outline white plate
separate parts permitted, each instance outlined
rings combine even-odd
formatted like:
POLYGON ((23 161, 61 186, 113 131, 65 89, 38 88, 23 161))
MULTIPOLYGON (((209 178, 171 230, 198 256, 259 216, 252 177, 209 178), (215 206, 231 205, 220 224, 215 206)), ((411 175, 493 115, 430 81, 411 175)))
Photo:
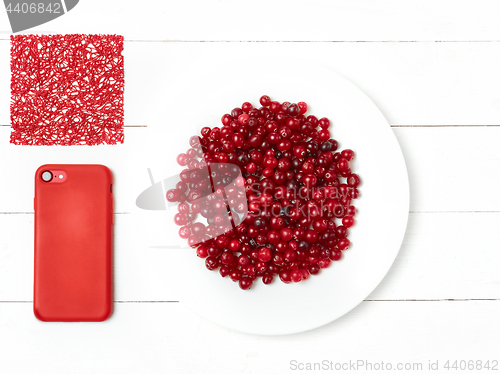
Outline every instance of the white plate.
MULTIPOLYGON (((387 121, 372 101, 353 84, 330 70, 307 62, 266 57, 265 61, 247 60, 243 57, 237 62, 230 62, 224 66, 212 66, 203 71, 180 77, 169 89, 176 94, 168 98, 172 107, 183 108, 182 115, 175 113, 160 125, 152 129, 154 139, 170 140, 175 135, 175 143, 162 154, 168 154, 168 174, 179 173, 179 168, 175 164, 175 154, 188 148, 188 139, 204 126, 221 126, 220 117, 248 100, 256 106, 261 95, 266 94, 275 100, 292 102, 305 101, 309 106, 308 113, 331 119, 331 135, 339 141, 340 149, 350 148, 356 152, 355 170, 362 178, 361 197, 354 203, 358 209, 355 227, 350 230, 349 238, 353 244, 344 254, 343 258, 307 281, 296 284, 284 284, 276 278, 272 285, 265 286, 259 277, 250 291, 244 291, 229 279, 220 277, 218 271, 210 272, 190 248, 179 250, 179 263, 174 265, 182 268, 183 277, 177 286, 181 287, 181 303, 204 318, 231 329, 254 334, 273 335, 297 333, 322 326, 340 317, 354 308, 374 290, 389 270, 398 252, 406 229, 409 207, 409 188, 406 167, 399 145, 387 121)), ((175 228, 168 228, 175 235, 175 228)))

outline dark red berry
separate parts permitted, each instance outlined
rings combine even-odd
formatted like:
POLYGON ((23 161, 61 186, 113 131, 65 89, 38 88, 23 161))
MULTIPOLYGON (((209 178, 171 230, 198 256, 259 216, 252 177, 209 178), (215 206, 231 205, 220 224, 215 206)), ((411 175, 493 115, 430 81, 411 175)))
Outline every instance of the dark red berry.
POLYGON ((279 275, 280 280, 284 283, 290 283, 292 281, 291 276, 289 271, 285 270, 284 270, 280 272, 279 275))
POLYGON ((247 290, 251 288, 253 284, 253 280, 251 278, 247 277, 242 277, 239 281, 239 285, 241 289, 246 290, 247 290))
POLYGON ((207 257, 205 261, 205 264, 208 270, 216 270, 219 266, 219 261, 217 258, 213 257, 207 257))
POLYGON ((272 274, 267 273, 262 276, 262 279, 263 283, 267 285, 272 283, 274 278, 272 274))
POLYGON ((262 106, 267 107, 271 104, 271 100, 269 96, 265 95, 261 97, 259 101, 262 106))

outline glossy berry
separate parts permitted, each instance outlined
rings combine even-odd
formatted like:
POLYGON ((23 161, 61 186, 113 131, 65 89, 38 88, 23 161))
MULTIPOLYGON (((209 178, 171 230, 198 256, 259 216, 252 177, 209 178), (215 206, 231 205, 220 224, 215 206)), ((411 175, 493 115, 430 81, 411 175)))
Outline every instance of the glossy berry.
POLYGON ((174 215, 174 221, 176 225, 182 226, 186 225, 187 221, 187 219, 186 214, 180 213, 178 213, 174 215))
POLYGON ((308 105, 304 102, 298 102, 297 104, 299 108, 299 114, 301 114, 301 115, 307 112, 308 108, 308 105))
POLYGON ((205 264, 208 270, 216 270, 219 266, 219 261, 217 258, 213 257, 207 257, 205 261, 205 264))
POLYGON ((241 245, 239 241, 239 240, 234 239, 230 241, 228 245, 228 249, 235 252, 239 250, 241 245))
POLYGON ((347 228, 349 228, 353 226, 355 222, 354 218, 351 216, 344 216, 342 219, 342 224, 347 228))
POLYGON ((348 149, 341 151, 341 157, 349 161, 354 158, 354 152, 352 150, 348 149))
POLYGON ((231 270, 229 274, 230 279, 234 281, 235 282, 241 279, 242 276, 240 271, 236 270, 231 270))
POLYGON ((239 281, 239 285, 241 289, 246 290, 250 289, 251 288, 253 284, 253 280, 248 277, 242 277, 239 281))
POLYGON ((348 249, 350 243, 349 239, 345 238, 341 238, 338 242, 337 244, 339 249, 342 250, 348 249))
POLYGON ((330 125, 330 122, 328 118, 322 118, 319 120, 319 124, 322 129, 328 129, 330 125))
POLYGON ((303 280, 303 278, 302 271, 299 269, 295 269, 290 272, 290 277, 293 283, 294 282, 299 282, 303 280))
POLYGON ((314 264, 309 267, 309 272, 311 275, 315 275, 319 274, 320 270, 320 267, 317 265, 314 264))
POLYGON ((354 187, 358 187, 360 183, 360 179, 358 175, 356 174, 352 174, 347 178, 347 182, 348 186, 354 187))
POLYGON ((202 245, 198 247, 196 253, 197 251, 197 256, 201 258, 206 258, 208 255, 207 251, 207 247, 206 247, 202 245))
POLYGON ((280 280, 284 283, 290 283, 292 281, 290 272, 285 270, 284 270, 280 272, 279 275, 280 280))
POLYGON ((340 250, 336 249, 335 249, 331 251, 330 258, 332 261, 336 261, 340 260, 342 256, 342 252, 340 250))
POLYGON ((261 97, 259 101, 262 106, 267 107, 271 104, 271 100, 269 96, 265 95, 261 97))
POLYGON ((329 267, 331 262, 331 260, 327 258, 325 259, 320 259, 318 262, 318 266, 323 269, 329 267))
POLYGON ((167 192, 166 197, 169 202, 178 202, 180 198, 181 193, 180 192, 178 189, 172 189, 168 191, 167 192))
POLYGON ((191 235, 191 231, 189 227, 184 226, 179 229, 179 236, 183 239, 188 239, 191 235))
POLYGON ((345 172, 349 170, 349 165, 348 160, 344 158, 340 158, 337 164, 338 170, 342 172, 345 172))
POLYGON ((262 247, 259 251, 258 253, 258 257, 259 261, 264 262, 264 263, 270 261, 272 256, 272 252, 271 252, 270 248, 266 247, 262 247))
POLYGON ((274 279, 273 275, 268 273, 267 273, 263 275, 262 278, 263 283, 267 285, 272 283, 274 279))

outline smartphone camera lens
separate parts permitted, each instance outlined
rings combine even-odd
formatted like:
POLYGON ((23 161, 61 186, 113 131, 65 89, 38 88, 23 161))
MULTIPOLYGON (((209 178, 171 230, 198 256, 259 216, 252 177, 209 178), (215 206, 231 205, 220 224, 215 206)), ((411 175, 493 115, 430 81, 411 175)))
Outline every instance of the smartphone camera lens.
POLYGON ((42 180, 45 182, 50 182, 53 178, 53 176, 51 172, 49 171, 44 171, 41 176, 42 180))

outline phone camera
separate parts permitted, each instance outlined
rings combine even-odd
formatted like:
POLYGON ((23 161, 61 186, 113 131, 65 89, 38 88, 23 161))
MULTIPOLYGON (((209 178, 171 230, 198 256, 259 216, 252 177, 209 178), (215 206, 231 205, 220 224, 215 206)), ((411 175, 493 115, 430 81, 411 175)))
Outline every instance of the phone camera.
POLYGON ((42 180, 45 182, 50 182, 53 178, 53 176, 51 172, 49 171, 44 171, 41 176, 42 180))

